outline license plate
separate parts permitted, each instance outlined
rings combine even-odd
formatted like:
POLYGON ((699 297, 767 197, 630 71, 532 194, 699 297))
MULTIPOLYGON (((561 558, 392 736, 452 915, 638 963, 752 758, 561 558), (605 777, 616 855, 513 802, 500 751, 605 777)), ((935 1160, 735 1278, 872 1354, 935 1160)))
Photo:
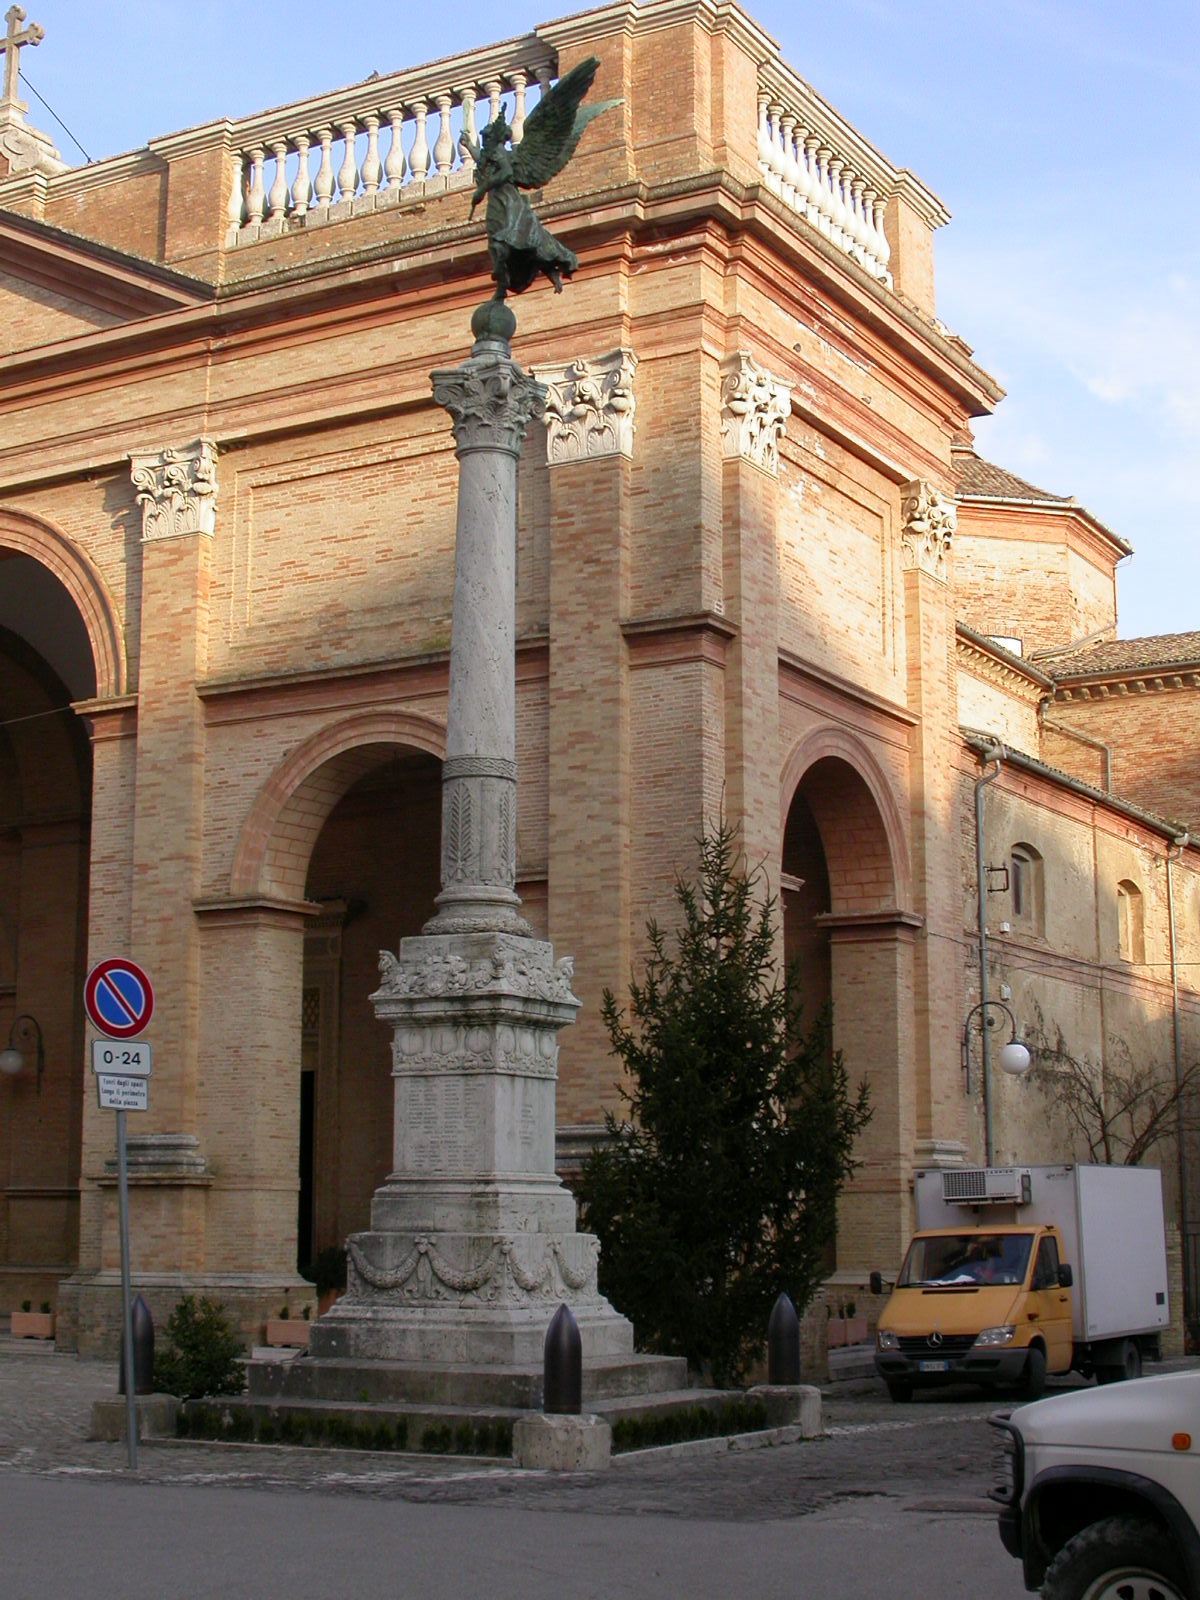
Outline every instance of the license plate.
POLYGON ((945 1359, 938 1360, 921 1360, 918 1365, 921 1372, 926 1373, 949 1372, 949 1361, 945 1359))

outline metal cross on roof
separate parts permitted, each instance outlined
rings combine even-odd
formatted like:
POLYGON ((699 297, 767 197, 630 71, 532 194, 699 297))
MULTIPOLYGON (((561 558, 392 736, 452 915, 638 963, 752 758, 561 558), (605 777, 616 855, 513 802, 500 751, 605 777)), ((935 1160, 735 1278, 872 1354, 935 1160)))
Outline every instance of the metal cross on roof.
POLYGON ((23 30, 20 25, 25 22, 27 14, 23 8, 13 4, 5 15, 7 30, 6 36, 0 40, 0 50, 5 56, 4 90, 0 106, 0 115, 9 110, 25 110, 18 97, 19 77, 19 52, 22 46, 39 44, 44 37, 44 28, 35 22, 23 30))

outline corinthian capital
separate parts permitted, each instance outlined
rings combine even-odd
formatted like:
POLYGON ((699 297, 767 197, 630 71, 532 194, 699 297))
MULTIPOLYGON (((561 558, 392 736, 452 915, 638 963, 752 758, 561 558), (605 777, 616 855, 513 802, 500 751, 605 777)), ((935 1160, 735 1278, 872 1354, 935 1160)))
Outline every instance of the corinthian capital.
POLYGON ((919 569, 945 581, 947 574, 947 559, 957 520, 956 503, 924 480, 915 480, 903 486, 901 491, 902 519, 901 525, 902 559, 905 570, 919 569))
POLYGON ((131 476, 143 514, 143 542, 197 534, 214 535, 217 504, 216 447, 211 439, 202 438, 181 448, 167 447, 156 452, 131 454, 131 476))
POLYGON ((778 469, 778 444, 790 415, 790 387, 761 366, 745 351, 737 351, 722 362, 722 417, 723 451, 726 458, 747 458, 773 475, 778 469))
POLYGON ((479 449, 499 449, 518 456, 530 421, 542 415, 545 402, 545 388, 507 356, 492 351, 468 358, 460 367, 435 371, 432 375, 434 400, 451 414, 458 453, 479 449))
POLYGON ((636 403, 632 386, 638 359, 631 350, 620 348, 594 359, 580 358, 566 365, 535 368, 537 378, 546 385, 547 460, 551 464, 615 455, 632 456, 636 403))

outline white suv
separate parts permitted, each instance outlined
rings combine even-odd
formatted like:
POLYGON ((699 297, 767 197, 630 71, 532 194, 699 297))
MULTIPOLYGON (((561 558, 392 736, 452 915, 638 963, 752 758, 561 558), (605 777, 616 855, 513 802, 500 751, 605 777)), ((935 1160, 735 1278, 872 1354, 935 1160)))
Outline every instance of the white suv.
POLYGON ((1066 1392, 988 1419, 1005 1433, 1010 1480, 993 1492, 1000 1505, 1000 1537, 1008 1552, 1023 1561, 1026 1588, 1041 1591, 1046 1600, 1200 1600, 1200 1369, 1161 1374, 1125 1384, 1066 1392))

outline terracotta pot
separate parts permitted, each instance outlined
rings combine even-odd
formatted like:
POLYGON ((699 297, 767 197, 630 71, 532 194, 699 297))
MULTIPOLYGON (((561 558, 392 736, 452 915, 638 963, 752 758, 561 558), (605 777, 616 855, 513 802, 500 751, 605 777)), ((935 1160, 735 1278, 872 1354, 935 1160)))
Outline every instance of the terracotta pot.
POLYGON ((831 1348, 860 1344, 867 1341, 867 1320, 865 1316, 835 1317, 829 1319, 828 1325, 829 1334, 828 1343, 831 1348))
POLYGON ((11 1315, 11 1332, 14 1337, 42 1339, 53 1339, 55 1327, 55 1313, 14 1311, 11 1315))
POLYGON ((266 1345, 280 1347, 306 1348, 309 1341, 310 1322, 302 1318, 271 1318, 266 1320, 265 1331, 266 1345))

